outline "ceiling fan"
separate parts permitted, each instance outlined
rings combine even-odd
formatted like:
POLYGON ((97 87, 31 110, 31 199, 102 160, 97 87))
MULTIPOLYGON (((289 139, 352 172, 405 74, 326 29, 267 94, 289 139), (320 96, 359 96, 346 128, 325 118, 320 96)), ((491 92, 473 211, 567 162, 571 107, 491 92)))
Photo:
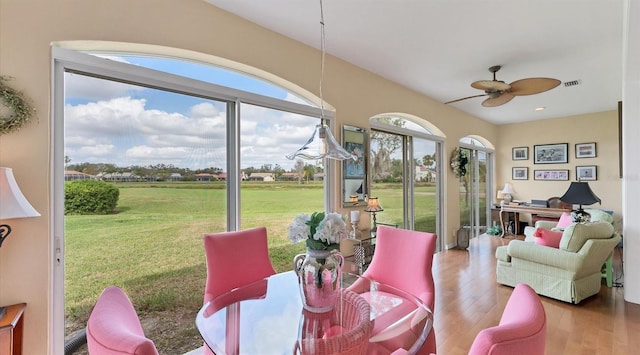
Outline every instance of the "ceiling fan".
POLYGON ((531 78, 521 79, 508 84, 503 81, 496 81, 496 72, 500 70, 501 66, 497 65, 488 69, 493 75, 493 80, 483 80, 472 82, 471 87, 482 90, 486 93, 475 95, 454 100, 444 103, 448 104, 457 102, 476 97, 488 96, 488 98, 482 102, 482 106, 487 107, 493 107, 502 105, 510 101, 516 96, 521 96, 537 94, 550 90, 556 87, 561 83, 559 80, 551 78, 531 78))

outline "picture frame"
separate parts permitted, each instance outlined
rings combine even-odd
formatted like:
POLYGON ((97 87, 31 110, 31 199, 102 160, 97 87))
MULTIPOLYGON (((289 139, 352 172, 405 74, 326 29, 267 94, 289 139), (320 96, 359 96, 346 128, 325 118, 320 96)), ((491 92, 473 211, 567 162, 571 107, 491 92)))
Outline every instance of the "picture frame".
POLYGON ((512 160, 528 160, 528 147, 513 147, 512 150, 512 160))
POLYGON ((528 167, 513 167, 512 170, 512 180, 528 180, 528 167))
POLYGON ((569 169, 554 169, 552 170, 534 170, 534 180, 540 180, 561 181, 565 181, 569 180, 569 169))
POLYGON ((593 165, 589 166, 576 166, 576 179, 580 181, 593 181, 597 180, 597 166, 593 165))
POLYGON ((362 128, 343 124, 342 137, 344 149, 352 153, 357 156, 357 160, 347 159, 343 161, 342 177, 343 207, 366 206, 365 196, 368 194, 367 165, 368 164, 366 152, 368 151, 368 131, 362 128), (357 202, 353 202, 351 196, 357 196, 357 202))
POLYGON ((555 144, 534 145, 534 164, 555 164, 568 163, 568 143, 553 143, 555 144))
POLYGON ((588 143, 581 143, 575 144, 575 157, 578 158, 593 158, 597 156, 596 153, 596 144, 595 142, 592 142, 588 143))

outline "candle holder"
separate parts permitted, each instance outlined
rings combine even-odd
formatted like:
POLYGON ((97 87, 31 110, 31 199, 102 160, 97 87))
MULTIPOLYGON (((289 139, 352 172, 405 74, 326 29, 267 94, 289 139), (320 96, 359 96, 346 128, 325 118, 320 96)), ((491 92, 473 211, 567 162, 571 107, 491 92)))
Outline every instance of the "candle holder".
POLYGON ((357 239, 359 232, 358 228, 359 220, 359 211, 351 211, 350 220, 351 226, 352 224, 352 229, 349 234, 349 238, 353 239, 357 239))

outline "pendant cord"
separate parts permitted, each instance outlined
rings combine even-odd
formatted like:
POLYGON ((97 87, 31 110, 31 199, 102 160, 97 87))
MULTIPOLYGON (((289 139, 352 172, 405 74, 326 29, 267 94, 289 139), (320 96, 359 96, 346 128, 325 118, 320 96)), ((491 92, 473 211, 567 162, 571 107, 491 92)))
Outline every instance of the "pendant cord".
POLYGON ((324 112, 323 86, 323 82, 325 62, 325 28, 323 8, 323 4, 322 0, 320 0, 320 10, 321 40, 321 56, 320 77, 319 94, 321 102, 321 125, 324 125, 325 121, 324 112))

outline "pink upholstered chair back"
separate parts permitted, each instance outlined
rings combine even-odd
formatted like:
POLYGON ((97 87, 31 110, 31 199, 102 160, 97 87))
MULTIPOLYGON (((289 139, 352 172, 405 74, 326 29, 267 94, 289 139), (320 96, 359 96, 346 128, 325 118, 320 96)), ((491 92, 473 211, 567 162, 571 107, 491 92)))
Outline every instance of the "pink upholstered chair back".
MULTIPOLYGON (((377 228, 376 247, 371 263, 363 275, 367 278, 372 279, 405 291, 418 297, 433 311, 435 300, 435 289, 432 272, 432 265, 437 236, 431 233, 408 230, 379 225, 377 228)), ((419 354, 428 354, 436 351, 435 329, 432 329, 422 349, 419 354)))
POLYGON ((267 242, 267 230, 263 227, 245 230, 204 235, 204 243, 207 265, 207 276, 204 297, 205 303, 216 297, 233 289, 267 277, 276 273, 270 261, 267 242))
POLYGON ((498 355, 516 354, 521 355, 533 355, 544 354, 546 338, 546 317, 544 309, 539 297, 528 284, 517 284, 508 301, 498 326, 485 329, 479 332, 474 341, 469 352, 470 355, 483 355, 487 354, 498 355))
POLYGON ((372 261, 363 276, 405 291, 418 297, 433 311, 435 296, 435 291, 432 270, 433 255, 435 250, 436 234, 382 226, 377 226, 376 246, 372 261))
POLYGON ((145 336, 138 316, 129 298, 119 287, 111 286, 105 289, 97 301, 87 323, 87 342, 88 350, 91 355, 111 355, 115 354, 146 355, 159 354, 153 342, 145 336))

